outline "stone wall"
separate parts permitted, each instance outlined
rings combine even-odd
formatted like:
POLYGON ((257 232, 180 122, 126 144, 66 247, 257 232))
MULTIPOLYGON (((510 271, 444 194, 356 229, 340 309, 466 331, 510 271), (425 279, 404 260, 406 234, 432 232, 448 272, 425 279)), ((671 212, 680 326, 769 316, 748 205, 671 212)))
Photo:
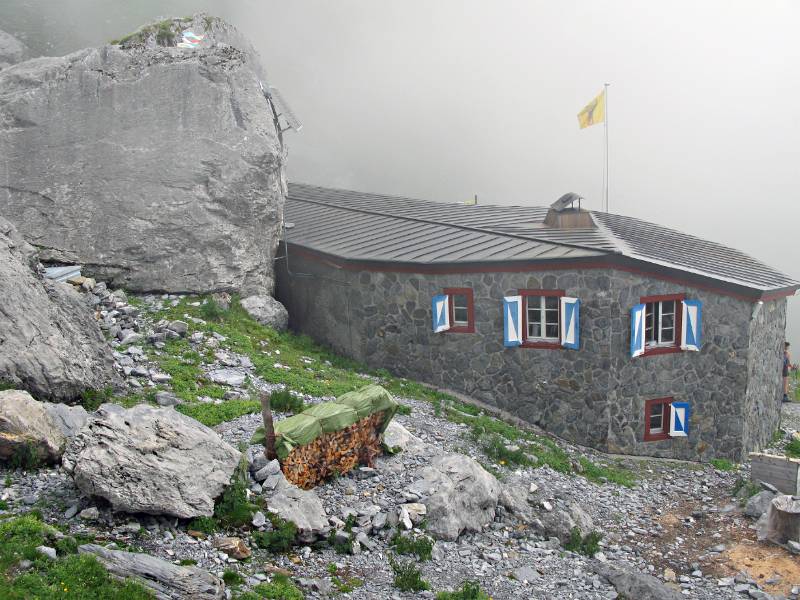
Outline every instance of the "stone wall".
POLYGON ((776 372, 766 369, 767 359, 748 363, 752 303, 621 271, 596 269, 526 273, 484 273, 434 275, 340 270, 315 260, 306 260, 290 250, 291 277, 282 260, 278 268, 278 297, 290 311, 290 326, 366 364, 460 392, 507 411, 567 439, 613 452, 698 460, 716 457, 740 458, 764 439, 748 432, 763 426, 748 412, 748 374, 762 386, 780 385, 776 372), (559 289, 581 299, 580 350, 503 347, 502 296, 515 294, 518 289, 559 289), (679 293, 703 301, 703 346, 701 352, 683 352, 630 359, 630 309, 643 296, 679 293), (663 397, 691 402, 690 437, 651 442, 643 441, 645 400, 663 397), (431 328, 431 298, 449 286, 473 288, 475 333, 432 333, 431 328))
POLYGON ((750 322, 750 351, 747 363, 748 381, 744 411, 745 419, 744 439, 746 447, 760 448, 768 444, 779 422, 783 391, 781 372, 783 361, 783 347, 785 339, 786 315, 787 303, 785 298, 764 303, 750 322))

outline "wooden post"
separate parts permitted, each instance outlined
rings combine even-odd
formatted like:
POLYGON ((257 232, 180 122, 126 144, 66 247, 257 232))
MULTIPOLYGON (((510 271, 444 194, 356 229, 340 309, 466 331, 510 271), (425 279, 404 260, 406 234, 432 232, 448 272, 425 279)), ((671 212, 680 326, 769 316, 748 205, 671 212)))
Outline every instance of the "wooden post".
POLYGON ((269 460, 277 459, 277 455, 275 449, 275 436, 273 420, 270 403, 270 393, 261 390, 260 395, 261 409, 265 435, 264 440, 264 444, 265 448, 264 453, 266 458, 269 460))

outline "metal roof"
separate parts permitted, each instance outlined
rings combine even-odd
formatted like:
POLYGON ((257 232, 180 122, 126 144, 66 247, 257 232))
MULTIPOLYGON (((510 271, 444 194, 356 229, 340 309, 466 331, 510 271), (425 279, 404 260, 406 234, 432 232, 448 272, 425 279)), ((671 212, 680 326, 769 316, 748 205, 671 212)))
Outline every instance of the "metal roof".
POLYGON ((544 226, 547 207, 531 207, 445 203, 290 183, 285 218, 295 226, 285 232, 289 243, 351 261, 432 265, 545 261, 612 256, 621 256, 763 291, 800 286, 797 282, 741 252, 657 225, 629 217, 592 211, 592 216, 599 227, 582 229, 557 229, 544 226))

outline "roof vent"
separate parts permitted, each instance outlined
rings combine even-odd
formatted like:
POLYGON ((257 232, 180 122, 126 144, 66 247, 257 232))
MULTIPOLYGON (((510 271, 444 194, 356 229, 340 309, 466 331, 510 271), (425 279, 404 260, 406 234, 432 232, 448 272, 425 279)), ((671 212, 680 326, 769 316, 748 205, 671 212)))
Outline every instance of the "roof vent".
POLYGON ((546 226, 561 229, 576 229, 595 228, 596 226, 589 212, 581 208, 581 200, 584 198, 575 193, 570 192, 562 196, 550 206, 544 222, 546 226), (576 209, 575 205, 576 201, 578 205, 576 209))

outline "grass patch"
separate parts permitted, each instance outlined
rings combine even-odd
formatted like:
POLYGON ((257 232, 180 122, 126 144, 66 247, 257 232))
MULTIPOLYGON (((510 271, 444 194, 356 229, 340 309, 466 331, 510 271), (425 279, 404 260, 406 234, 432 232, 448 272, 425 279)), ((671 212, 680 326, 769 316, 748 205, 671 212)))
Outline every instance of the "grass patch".
POLYGON ((401 403, 398 403, 398 405, 397 414, 407 416, 411 414, 413 409, 409 406, 401 403))
POLYGON ((182 559, 179 561, 179 565, 182 566, 193 566, 197 565, 197 561, 194 559, 188 558, 186 559, 182 559))
POLYGON ((349 576, 349 572, 340 573, 334 563, 330 563, 326 566, 328 571, 331 576, 331 581, 338 592, 345 594, 354 591, 355 589, 364 585, 364 581, 359 578, 349 576))
POLYGON ((231 482, 216 505, 214 511, 214 519, 221 525, 227 527, 242 527, 250 524, 256 507, 247 501, 247 460, 243 457, 232 477, 231 482))
POLYGON ((293 545, 297 534, 297 526, 292 522, 284 520, 272 513, 267 513, 273 528, 271 531, 259 532, 253 532, 252 537, 256 545, 273 553, 285 553, 289 551, 293 545))
POLYGON ((394 557, 390 555, 389 560, 390 567, 394 573, 394 584, 399 590, 409 592, 419 592, 430 588, 429 583, 422 579, 420 570, 417 567, 413 560, 398 562, 394 557))
POLYGON ((782 441, 785 435, 783 429, 777 428, 773 433, 771 440, 771 445, 776 445, 782 441))
POLYGON ((237 572, 226 569, 223 573, 222 578, 227 586, 234 586, 243 584, 245 581, 244 577, 243 577, 237 572))
POLYGON ((202 516, 194 519, 188 523, 187 530, 190 530, 200 532, 209 535, 213 534, 220 527, 214 518, 202 516))
POLYGON ((238 597, 241 600, 258 600, 262 599, 277 600, 303 600, 304 596, 300 590, 295 586, 287 576, 279 574, 275 574, 271 582, 256 585, 251 592, 243 594, 238 597))
POLYGON ((732 496, 740 498, 740 503, 743 507, 749 498, 761 491, 761 486, 753 482, 740 477, 734 484, 732 491, 732 496))
POLYGON ((460 588, 452 592, 439 592, 436 596, 436 600, 490 600, 489 595, 481 589, 479 583, 476 581, 465 581, 460 588))
POLYGON ((287 387, 283 389, 274 391, 270 393, 270 409, 279 412, 285 412, 298 413, 302 412, 305 408, 302 398, 292 395, 287 387))
POLYGON ((393 537, 390 542, 397 553, 407 555, 414 554, 422 561, 426 561, 431 559, 433 546, 433 541, 426 536, 421 536, 403 535, 398 531, 393 537))
POLYGON ((565 545, 565 549, 591 557, 599 551, 599 543, 602 538, 602 534, 598 532, 593 531, 584 536, 581 535, 581 530, 577 527, 573 527, 570 533, 570 537, 565 545))
POLYGON ((182 404, 177 407, 178 411, 197 420, 207 426, 212 427, 224 422, 232 420, 246 414, 251 414, 260 412, 261 406, 259 402, 252 400, 240 399, 224 401, 220 404, 206 403, 202 403, 182 404))
POLYGON ((29 514, 0 522, 0 598, 9 599, 67 600, 143 600, 152 598, 152 594, 139 584, 131 581, 122 582, 114 581, 93 555, 78 555, 73 553, 77 548, 77 543, 63 543, 56 546, 59 556, 55 561, 43 556, 35 549, 41 545, 54 545, 56 530, 41 522, 36 516, 29 514), (32 561, 32 568, 20 574, 14 574, 14 567, 22 560, 32 561))
POLYGON ((110 386, 100 390, 88 389, 83 391, 81 395, 81 404, 88 412, 92 412, 96 410, 104 403, 113 401, 113 390, 110 386))
POLYGON ((785 452, 788 457, 796 458, 800 458, 800 439, 794 438, 785 446, 785 452))
POLYGON ((593 463, 584 457, 580 457, 579 462, 582 468, 582 475, 591 481, 596 483, 611 482, 622 486, 631 488, 635 486, 637 479, 633 472, 626 468, 620 466, 600 465, 593 463))
POLYGON ((711 460, 708 462, 718 470, 723 471, 731 471, 736 469, 736 465, 729 460, 724 458, 716 458, 711 460))
POLYGON ((36 468, 43 464, 43 458, 39 450, 35 444, 28 441, 16 447, 13 453, 8 460, 8 465, 13 469, 31 470, 36 468))

